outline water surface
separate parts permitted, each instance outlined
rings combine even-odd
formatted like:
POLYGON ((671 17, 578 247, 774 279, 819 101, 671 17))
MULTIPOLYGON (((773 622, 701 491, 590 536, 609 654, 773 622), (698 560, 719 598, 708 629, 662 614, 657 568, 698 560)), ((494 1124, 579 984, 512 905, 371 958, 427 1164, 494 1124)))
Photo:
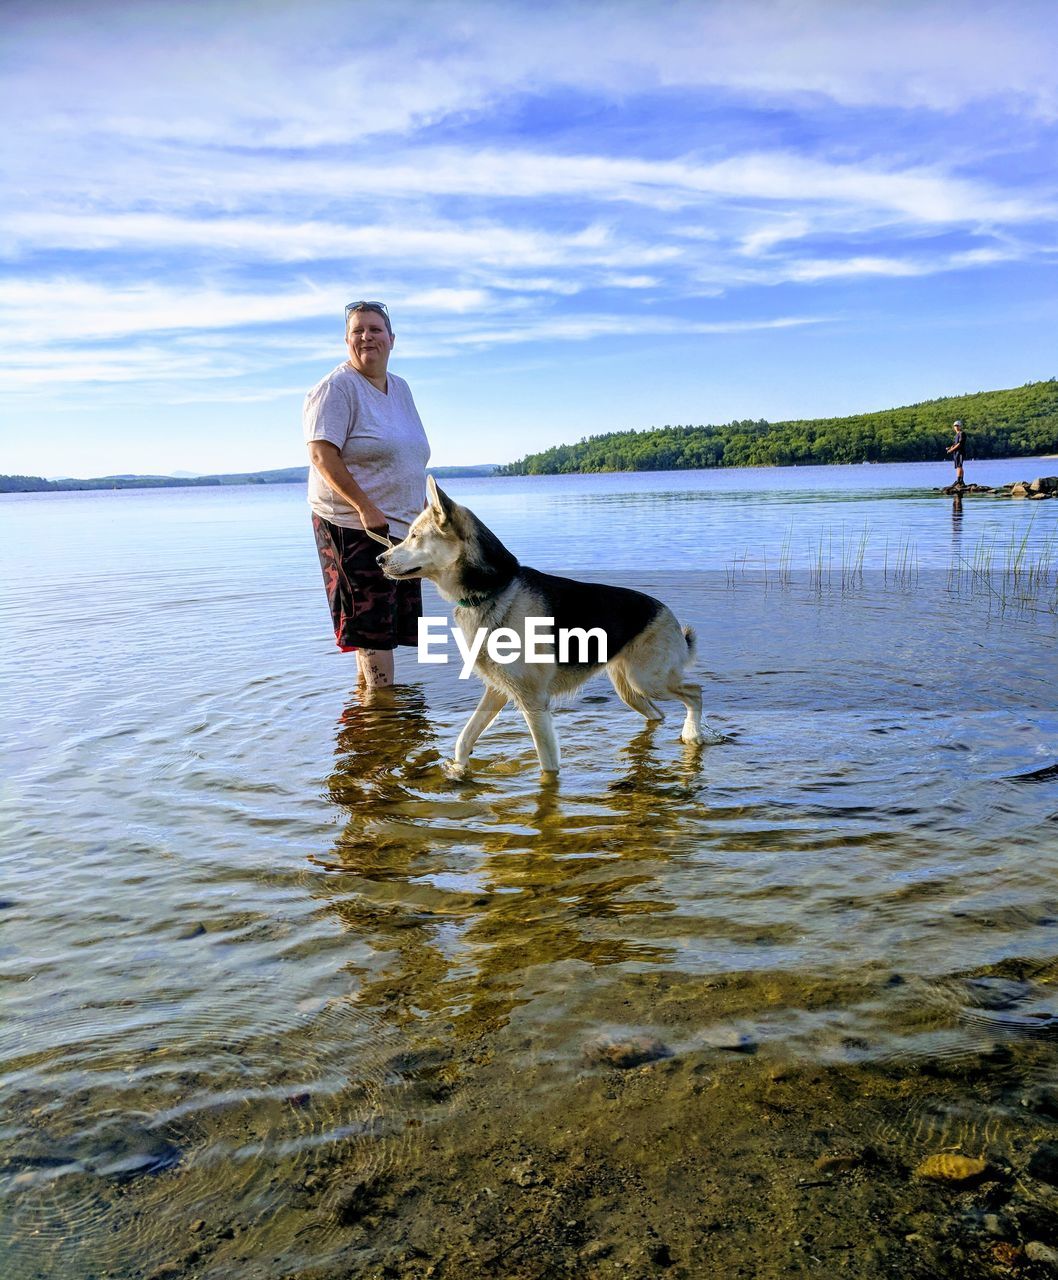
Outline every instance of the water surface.
MULTIPOLYGON (((708 717, 729 741, 698 753, 678 743, 680 714, 648 731, 600 679, 558 714, 565 768, 558 786, 541 787, 526 726, 508 709, 478 745, 473 779, 452 784, 439 768, 478 694, 452 667, 421 667, 402 654, 403 686, 370 700, 355 692, 350 661, 334 650, 302 493, 297 487, 14 496, 1 502, 4 723, 0 1188, 7 1276, 279 1276, 998 1275, 1027 1243, 1058 1244, 1058 1194, 1037 1153, 1058 1135, 1058 773, 1053 555, 1058 503, 937 498, 947 467, 874 467, 449 481, 528 563, 650 589, 696 629, 708 717), (988 1180, 964 1190, 915 1177, 920 1161, 942 1150, 988 1159, 988 1180), (630 1042, 647 1062, 613 1065, 630 1042)), ((1033 478, 1046 462, 981 463, 969 479, 1033 478)))

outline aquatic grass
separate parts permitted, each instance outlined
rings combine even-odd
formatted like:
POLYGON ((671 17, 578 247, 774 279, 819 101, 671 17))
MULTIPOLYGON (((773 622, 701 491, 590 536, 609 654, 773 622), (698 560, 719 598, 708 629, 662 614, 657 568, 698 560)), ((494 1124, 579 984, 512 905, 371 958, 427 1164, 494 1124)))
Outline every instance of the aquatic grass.
POLYGON ((791 581, 791 558, 792 526, 787 527, 779 553, 779 584, 787 587, 791 581))
POLYGON ((967 589, 971 593, 985 593, 1002 608, 1021 608, 1058 614, 1058 566, 1053 533, 1033 551, 1029 550, 1032 525, 1036 515, 1034 511, 1020 537, 1012 532, 1009 541, 1001 544, 998 534, 979 540, 969 557, 958 552, 948 574, 948 590, 955 595, 967 589))
MULTIPOLYGON (((788 528, 777 551, 765 545, 757 555, 747 549, 733 555, 726 572, 728 586, 750 585, 788 590, 801 581, 815 594, 856 591, 864 586, 866 575, 878 569, 884 587, 914 592, 945 571, 924 573, 917 545, 908 534, 893 542, 887 535, 877 556, 871 556, 871 530, 866 523, 858 530, 823 528, 810 534, 803 554, 796 554, 792 528, 788 528)), ((1054 533, 1041 544, 1033 544, 1031 524, 1003 541, 997 532, 983 536, 966 552, 954 549, 943 580, 948 596, 983 596, 1000 608, 1022 608, 1058 614, 1058 549, 1054 533)))
POLYGON ((865 524, 854 536, 842 526, 836 540, 832 528, 823 529, 810 541, 807 556, 794 558, 793 529, 788 528, 776 553, 769 554, 769 548, 765 545, 757 558, 748 549, 734 554, 724 572, 728 586, 753 583, 761 585, 766 590, 772 587, 790 588, 794 585, 799 568, 804 568, 810 586, 817 592, 835 589, 846 591, 862 586, 870 537, 869 525, 865 524))

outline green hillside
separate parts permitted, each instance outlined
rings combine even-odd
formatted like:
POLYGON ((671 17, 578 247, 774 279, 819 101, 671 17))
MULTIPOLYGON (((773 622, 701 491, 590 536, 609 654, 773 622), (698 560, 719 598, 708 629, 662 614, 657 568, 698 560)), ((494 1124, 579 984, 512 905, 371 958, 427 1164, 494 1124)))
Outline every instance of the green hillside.
POLYGON ((587 437, 576 444, 557 446, 497 469, 500 474, 516 475, 693 469, 717 467, 940 460, 952 438, 951 424, 957 417, 966 422, 969 459, 1038 455, 1058 452, 1058 378, 1014 388, 938 399, 909 406, 839 418, 778 422, 738 421, 716 426, 670 426, 587 437))

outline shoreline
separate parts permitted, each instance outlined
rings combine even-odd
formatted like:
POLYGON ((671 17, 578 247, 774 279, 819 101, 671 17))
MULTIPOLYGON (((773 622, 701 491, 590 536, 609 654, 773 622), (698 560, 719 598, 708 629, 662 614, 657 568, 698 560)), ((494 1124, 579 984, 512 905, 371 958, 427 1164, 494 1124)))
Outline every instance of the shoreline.
MULTIPOLYGON (((50 481, 42 477, 0 476, 0 497, 27 494, 43 495, 59 493, 170 489, 268 488, 306 484, 308 468, 288 468, 270 472, 188 477, 168 476, 122 476, 50 481), (22 487, 5 485, 5 481, 16 479, 38 482, 22 487), (283 474, 300 470, 300 475, 283 474), (275 479, 263 478, 275 474, 275 479)), ((719 467, 527 473, 511 475, 498 472, 494 463, 477 466, 428 468, 428 473, 442 479, 495 479, 516 481, 564 477, 712 474, 723 472, 763 473, 768 472, 785 473, 840 468, 859 473, 864 468, 947 465, 945 459, 927 461, 917 460, 847 463, 759 464, 719 467)), ((969 460, 966 466, 975 468, 1017 462, 1028 464, 1058 460, 1058 453, 969 460)))

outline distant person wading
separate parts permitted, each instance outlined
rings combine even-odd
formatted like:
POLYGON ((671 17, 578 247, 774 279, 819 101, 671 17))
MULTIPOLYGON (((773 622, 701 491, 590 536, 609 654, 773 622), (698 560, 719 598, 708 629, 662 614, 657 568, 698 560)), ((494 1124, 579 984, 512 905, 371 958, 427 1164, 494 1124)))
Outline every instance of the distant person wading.
POLYGON ((952 424, 955 435, 953 443, 947 448, 946 453, 951 456, 956 470, 955 485, 964 486, 963 464, 966 446, 966 434, 962 420, 957 420, 952 424))
POLYGON ((337 644, 343 652, 356 651, 360 682, 374 687, 393 684, 395 647, 417 645, 417 623, 422 611, 420 580, 386 580, 375 562, 382 546, 402 540, 426 501, 425 470, 431 449, 406 381, 387 371, 394 336, 387 308, 382 302, 358 301, 346 307, 346 344, 349 357, 307 393, 302 422, 310 460, 308 499, 337 644))

